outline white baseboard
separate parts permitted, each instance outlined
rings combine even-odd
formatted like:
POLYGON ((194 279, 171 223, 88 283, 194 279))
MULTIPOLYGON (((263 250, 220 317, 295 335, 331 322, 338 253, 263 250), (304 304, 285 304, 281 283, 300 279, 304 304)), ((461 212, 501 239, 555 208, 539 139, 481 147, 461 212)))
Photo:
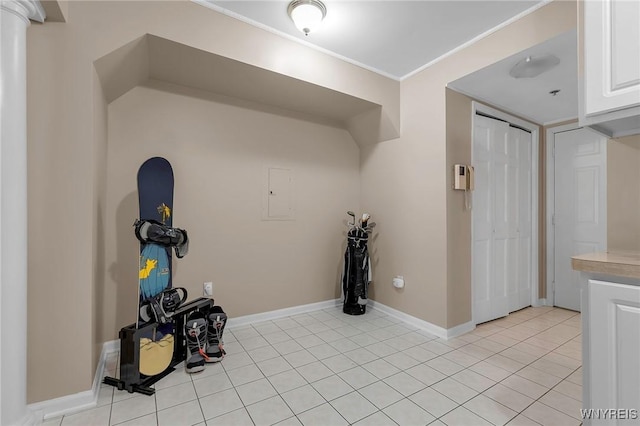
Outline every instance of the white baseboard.
POLYGON ((37 412, 31 411, 27 406, 27 413, 23 416, 24 417, 15 424, 25 426, 36 426, 41 425, 42 421, 42 412, 37 412))
MULTIPOLYGON (((56 417, 95 407, 97 403, 99 390, 104 376, 105 366, 108 355, 120 350, 120 340, 112 340, 104 343, 94 378, 92 389, 75 394, 27 405, 30 415, 25 418, 25 425, 37 424, 42 420, 56 417)), ((286 308, 262 313, 230 318, 227 327, 232 329, 249 325, 258 322, 277 319, 334 307, 342 304, 342 299, 332 299, 326 301, 286 308)), ((369 307, 373 308, 444 339, 449 339, 461 335, 474 329, 475 325, 470 322, 448 329, 443 328, 375 301, 369 299, 369 307)))
MULTIPOLYGON (((104 342, 93 382, 92 389, 74 394, 28 405, 28 414, 20 424, 27 426, 40 424, 42 420, 53 418, 91 408, 96 407, 100 387, 104 376, 105 366, 108 355, 120 351, 120 340, 114 340, 104 342)), ((230 318, 227 327, 236 328, 262 321, 276 319, 333 307, 341 303, 341 299, 332 299, 326 301, 303 305, 262 313, 230 318)))
POLYGON ((538 307, 547 306, 547 299, 545 298, 541 298, 533 301, 532 306, 533 307, 538 307))
POLYGON ((98 395, 104 374, 106 361, 109 354, 119 351, 119 340, 104 342, 93 382, 92 389, 74 394, 28 405, 28 410, 33 413, 39 419, 48 419, 95 407, 97 404, 98 395))
POLYGON ((447 340, 452 338, 460 336, 474 330, 477 327, 473 321, 469 321, 469 322, 461 324, 457 326, 447 329, 447 340))
POLYGON ((334 307, 342 303, 341 299, 333 299, 325 301, 271 311, 256 314, 252 314, 239 317, 232 317, 228 319, 227 327, 232 329, 249 325, 258 322, 272 320, 281 318, 310 312, 334 307))
POLYGON ((447 329, 436 325, 429 322, 405 313, 375 301, 369 299, 369 306, 374 309, 378 310, 388 315, 399 319, 431 334, 446 340, 459 336, 475 329, 475 325, 472 321, 447 329))

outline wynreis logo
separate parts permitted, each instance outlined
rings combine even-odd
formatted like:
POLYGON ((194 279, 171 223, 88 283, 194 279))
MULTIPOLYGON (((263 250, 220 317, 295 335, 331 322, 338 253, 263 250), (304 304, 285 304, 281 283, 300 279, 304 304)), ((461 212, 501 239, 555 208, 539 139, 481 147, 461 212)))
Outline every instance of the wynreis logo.
POLYGON ((636 420, 639 418, 638 413, 638 409, 595 409, 580 409, 582 419, 601 420, 611 420, 615 419, 620 420, 636 420))

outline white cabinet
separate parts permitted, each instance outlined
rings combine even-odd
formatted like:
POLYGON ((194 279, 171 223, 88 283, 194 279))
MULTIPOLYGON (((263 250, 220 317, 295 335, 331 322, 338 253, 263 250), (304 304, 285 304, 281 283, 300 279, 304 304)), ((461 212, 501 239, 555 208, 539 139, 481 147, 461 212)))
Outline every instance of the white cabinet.
POLYGON ((583 8, 583 67, 581 124, 591 125, 612 136, 622 136, 640 132, 640 0, 587 0, 582 2, 583 8))
POLYGON ((590 279, 583 282, 582 294, 583 312, 583 408, 588 409, 616 409, 616 416, 609 412, 606 416, 600 411, 600 419, 585 419, 585 424, 640 425, 638 409, 640 409, 640 286, 623 284, 590 279), (624 420, 620 417, 631 417, 624 420))

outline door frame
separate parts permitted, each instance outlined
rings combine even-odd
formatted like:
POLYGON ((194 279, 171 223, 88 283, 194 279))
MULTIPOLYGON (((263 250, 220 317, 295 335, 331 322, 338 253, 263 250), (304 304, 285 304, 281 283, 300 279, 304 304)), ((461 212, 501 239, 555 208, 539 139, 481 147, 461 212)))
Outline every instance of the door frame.
POLYGON ((546 168, 545 173, 546 183, 545 187, 546 195, 546 215, 545 219, 546 257, 546 298, 541 300, 545 306, 555 306, 555 226, 554 222, 555 208, 555 156, 554 147, 556 134, 574 130, 583 129, 593 132, 608 139, 610 137, 587 126, 581 126, 578 121, 568 124, 547 128, 545 136, 545 146, 546 168))
MULTIPOLYGON (((516 125, 531 132, 531 159, 532 163, 531 168, 532 175, 531 193, 532 197, 531 204, 532 211, 531 238, 531 306, 542 306, 538 297, 539 277, 539 258, 538 254, 539 246, 539 160, 540 134, 540 126, 516 117, 508 113, 496 109, 476 101, 472 101, 471 116, 471 164, 474 164, 473 151, 476 120, 476 111, 516 125)), ((473 269, 474 249, 473 241, 475 236, 472 216, 471 223, 471 294, 472 321, 476 325, 475 298, 475 290, 473 269)))

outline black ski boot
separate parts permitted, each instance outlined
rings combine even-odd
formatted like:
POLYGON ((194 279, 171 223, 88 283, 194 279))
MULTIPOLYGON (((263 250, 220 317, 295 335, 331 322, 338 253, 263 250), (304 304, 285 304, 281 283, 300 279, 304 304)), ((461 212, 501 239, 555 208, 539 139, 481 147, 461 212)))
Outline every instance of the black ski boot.
POLYGON ((207 322, 204 316, 201 312, 195 311, 188 316, 185 326, 185 333, 187 344, 187 356, 185 361, 186 373, 197 373, 205 369, 205 362, 207 355, 205 351, 207 340, 207 322))
POLYGON ((226 353, 223 347, 224 342, 223 342, 222 337, 227 318, 227 315, 225 314, 220 306, 214 306, 208 317, 207 342, 206 356, 207 354, 206 362, 217 362, 221 361, 226 353))

